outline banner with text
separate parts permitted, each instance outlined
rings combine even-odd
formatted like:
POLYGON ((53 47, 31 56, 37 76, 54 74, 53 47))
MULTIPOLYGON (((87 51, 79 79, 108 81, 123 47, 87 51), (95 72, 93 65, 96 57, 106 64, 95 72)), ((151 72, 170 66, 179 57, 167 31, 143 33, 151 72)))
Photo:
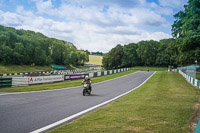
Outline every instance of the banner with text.
POLYGON ((51 82, 64 81, 64 75, 56 75, 54 76, 43 76, 29 77, 29 84, 34 84, 47 83, 51 82))

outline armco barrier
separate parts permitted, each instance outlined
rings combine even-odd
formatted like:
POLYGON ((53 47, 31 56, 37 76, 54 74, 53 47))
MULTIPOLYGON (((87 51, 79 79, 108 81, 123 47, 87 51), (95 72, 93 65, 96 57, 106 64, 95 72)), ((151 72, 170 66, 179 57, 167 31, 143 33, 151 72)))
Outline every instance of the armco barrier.
POLYGON ((97 72, 94 72, 94 77, 97 77, 97 72))
POLYGON ((12 87, 19 86, 28 86, 29 84, 28 85, 29 79, 28 77, 12 77, 12 87))
POLYGON ((103 71, 99 72, 89 73, 89 77, 97 77, 101 76, 114 74, 117 73, 127 71, 131 69, 129 68, 123 68, 121 69, 111 70, 103 71))
POLYGON ((0 88, 7 87, 11 87, 12 85, 12 78, 0 78, 0 88))
POLYGON ((34 76, 18 77, 13 77, 9 79, 11 79, 11 83, 10 87, 13 86, 11 87, 22 86, 26 86, 36 84, 49 83, 61 81, 64 81, 64 75, 53 75, 51 76, 34 76))
POLYGON ((98 71, 97 76, 103 76, 101 72, 99 72, 98 71))
POLYGON ((104 76, 104 71, 103 72, 102 70, 101 75, 104 76))
POLYGON ((81 79, 85 77, 87 75, 90 77, 97 77, 107 75, 113 74, 121 72, 131 70, 128 68, 123 68, 121 69, 112 70, 102 71, 97 72, 82 74, 77 74, 65 75, 65 80, 66 80, 81 79))
MULTIPOLYGON (((89 75, 89 77, 95 77, 107 75, 111 75, 112 74, 121 72, 131 70, 128 68, 122 68, 124 69, 112 70, 103 71, 91 73, 79 74, 65 75, 61 75, 43 76, 36 76, 18 77, 0 78, 0 88, 7 87, 24 86, 26 86, 34 84, 47 83, 52 82, 63 81, 69 79, 74 80, 72 79, 83 78, 86 76, 84 75, 89 75)), ((196 85, 197 83, 198 87, 200 83, 196 81, 194 81, 196 85)))
POLYGON ((104 75, 107 75, 107 71, 104 71, 104 75))
POLYGON ((29 75, 34 74, 34 75, 39 74, 37 75, 42 74, 55 74, 53 73, 61 75, 66 74, 64 75, 70 74, 74 74, 78 73, 87 72, 92 70, 96 70, 98 68, 86 68, 84 69, 70 70, 56 70, 52 71, 38 72, 32 72, 18 73, 14 73, 4 74, 0 74, 1 77, 6 76, 21 76, 29 74, 29 75))
POLYGON ((177 71, 190 83, 198 88, 200 88, 200 80, 195 79, 186 74, 180 70, 177 71))
POLYGON ((114 74, 112 72, 114 71, 110 70, 109 73, 110 74, 114 74))

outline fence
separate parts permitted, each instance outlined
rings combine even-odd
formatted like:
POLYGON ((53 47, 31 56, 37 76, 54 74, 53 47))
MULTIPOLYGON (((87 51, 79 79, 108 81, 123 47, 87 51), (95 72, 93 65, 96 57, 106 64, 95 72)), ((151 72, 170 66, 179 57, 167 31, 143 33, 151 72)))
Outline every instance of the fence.
POLYGON ((86 68, 84 69, 69 70, 56 70, 52 71, 40 72, 32 72, 18 73, 14 73, 4 74, 0 74, 1 77, 8 76, 17 76, 30 75, 34 75, 49 74, 55 74, 56 76, 56 74, 60 75, 65 74, 74 74, 79 73, 86 72, 98 69, 96 68, 86 68))
POLYGON ((126 71, 130 70, 130 68, 121 68, 123 69, 119 69, 111 70, 103 71, 91 73, 89 73, 89 77, 97 77, 107 75, 113 74, 126 71))
POLYGON ((7 87, 11 87, 12 85, 12 78, 0 78, 0 88, 7 87))
POLYGON ((49 76, 35 76, 19 77, 14 77, 10 78, 13 80, 11 81, 12 87, 19 86, 26 86, 36 84, 49 83, 53 82, 64 81, 64 75, 53 75, 49 76))
POLYGON ((110 70, 104 71, 94 72, 90 73, 78 74, 65 75, 65 80, 68 80, 81 79, 85 77, 87 75, 90 77, 97 77, 101 76, 114 74, 117 73, 127 71, 131 69, 129 68, 121 68, 123 69, 110 70))
POLYGON ((32 76, 18 77, 0 78, 0 88, 5 87, 26 86, 34 84, 48 83, 53 82, 68 80, 72 80, 84 78, 87 74, 90 77, 97 77, 106 75, 110 75, 113 74, 130 70, 130 68, 123 68, 121 69, 111 70, 95 72, 91 73, 77 74, 56 75, 44 76, 32 76))
POLYGON ((177 69, 178 72, 190 83, 198 88, 200 88, 200 80, 198 80, 188 75, 181 71, 182 70, 177 69))
POLYGON ((19 86, 28 86, 29 85, 29 81, 28 77, 12 77, 12 87, 19 86))

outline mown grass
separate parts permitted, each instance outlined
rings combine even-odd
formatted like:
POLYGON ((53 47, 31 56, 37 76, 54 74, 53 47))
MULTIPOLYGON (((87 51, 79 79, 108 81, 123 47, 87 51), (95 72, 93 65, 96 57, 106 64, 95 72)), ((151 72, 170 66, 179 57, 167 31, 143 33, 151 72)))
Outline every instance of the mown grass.
POLYGON ((200 73, 197 73, 196 75, 196 79, 200 80, 200 73))
POLYGON ((50 66, 36 66, 32 67, 27 65, 4 65, 0 64, 0 74, 4 74, 15 73, 32 72, 45 71, 50 71, 52 70, 50 66))
POLYGON ((137 66, 132 68, 136 70, 147 71, 148 68, 149 70, 150 71, 166 71, 169 69, 166 67, 153 67, 141 66, 137 66))
POLYGON ((194 106, 197 102, 200 97, 200 92, 196 88, 192 86, 182 77, 178 73, 172 72, 158 72, 142 86, 134 91, 110 104, 90 113, 85 115, 80 118, 53 130, 47 133, 67 133, 65 132, 74 133, 100 133, 104 132, 109 133, 127 133, 131 132, 146 133, 190 133, 190 121, 194 111, 194 106))
MULTIPOLYGON (((46 71, 50 71, 53 69, 49 66, 31 66, 33 67, 26 65, 4 65, 0 64, 0 74, 4 74, 15 73, 32 72, 46 71)), ((70 70, 81 69, 90 68, 86 66, 79 66, 75 67, 71 65, 66 69, 70 70)))
POLYGON ((69 70, 82 69, 90 68, 87 66, 73 66, 71 65, 66 68, 69 70))
POLYGON ((102 65, 102 62, 103 56, 91 55, 89 55, 89 62, 92 64, 98 65, 102 65))
MULTIPOLYGON (((22 92, 33 91, 48 90, 64 88, 72 87, 76 86, 80 86, 82 80, 75 80, 73 81, 69 81, 61 82, 46 84, 35 85, 22 87, 5 88, 0 88, 0 92, 22 92)), ((94 83, 95 83, 111 79, 115 78, 136 72, 136 70, 132 69, 131 70, 115 74, 99 77, 91 78, 93 84, 94 83)))

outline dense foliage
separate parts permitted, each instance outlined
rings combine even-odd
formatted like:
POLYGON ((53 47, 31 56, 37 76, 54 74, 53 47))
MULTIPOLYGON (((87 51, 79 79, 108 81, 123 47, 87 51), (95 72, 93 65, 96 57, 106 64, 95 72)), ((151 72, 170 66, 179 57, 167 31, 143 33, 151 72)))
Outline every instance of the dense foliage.
POLYGON ((187 5, 184 6, 185 10, 184 11, 180 11, 176 14, 174 16, 176 20, 172 26, 172 33, 173 39, 168 39, 160 40, 159 42, 151 40, 149 41, 143 41, 136 43, 131 43, 127 45, 122 46, 118 45, 106 54, 104 55, 103 60, 103 66, 107 69, 117 68, 122 67, 130 67, 139 65, 150 66, 166 66, 170 65, 177 66, 194 64, 195 61, 200 62, 200 0, 189 0, 187 5), (116 57, 116 53, 120 53, 117 55, 116 57))
POLYGON ((193 63, 196 59, 199 63, 200 55, 200 1, 198 0, 189 0, 187 5, 184 6, 185 10, 184 11, 180 11, 176 14, 174 16, 176 20, 172 26, 172 34, 173 36, 176 40, 172 47, 178 51, 177 55, 178 57, 177 62, 182 64, 182 63, 186 64, 193 63))
POLYGON ((98 52, 89 52, 90 55, 94 55, 103 56, 103 52, 96 51, 98 52))
POLYGON ((169 46, 170 48, 170 44, 175 40, 171 39, 164 39, 159 42, 151 40, 149 41, 141 41, 137 43, 131 43, 123 46, 119 45, 118 45, 106 54, 103 57, 103 64, 106 69, 110 69, 123 67, 142 66, 165 66, 172 65, 174 61, 173 57, 172 59, 168 48, 169 46))
POLYGON ((84 62, 89 60, 88 54, 85 51, 81 50, 77 50, 77 49, 72 43, 52 38, 49 38, 40 33, 36 33, 32 31, 21 30, 17 30, 13 28, 8 27, 0 26, 0 63, 9 64, 15 64, 19 65, 23 64, 28 65, 33 63, 37 65, 48 65, 52 64, 65 65, 69 65, 71 64, 75 66, 78 65, 84 64, 84 62))

